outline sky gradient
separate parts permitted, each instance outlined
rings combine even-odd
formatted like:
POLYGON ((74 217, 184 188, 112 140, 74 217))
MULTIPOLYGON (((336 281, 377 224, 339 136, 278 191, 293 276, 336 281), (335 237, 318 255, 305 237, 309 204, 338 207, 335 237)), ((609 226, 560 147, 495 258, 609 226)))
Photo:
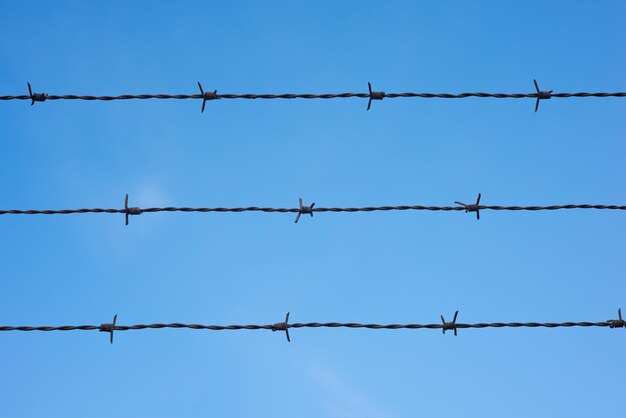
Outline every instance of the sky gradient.
MULTIPOLYGON (((536 321, 602 321, 616 317, 618 307, 626 308, 625 214, 617 211, 489 212, 480 215, 432 212, 320 213, 294 224, 294 214, 148 214, 132 217, 127 227, 122 215, 0 216, 0 324, 5 325, 101 324, 118 314, 118 324, 181 322, 225 325, 280 322, 289 310, 293 322, 435 323, 459 310, 459 322, 536 321)), ((572 203, 626 204, 624 122, 626 99, 555 99, 543 101, 535 114, 533 99, 385 99, 366 111, 366 99, 210 101, 202 115, 200 100, 85 102, 80 101, 0 102, 0 207, 4 209, 121 208, 127 192, 132 206, 297 206, 298 197, 321 206, 444 205, 473 200, 480 191, 483 205, 541 205, 572 203)), ((554 92, 626 91, 626 4, 622 2, 426 2, 323 1, 310 4, 287 2, 6 2, 0 4, 0 95, 26 94, 28 80, 36 91, 52 94, 197 93, 196 81, 219 93, 310 93, 367 92, 367 82, 384 91, 533 93, 533 79, 554 92)), ((262 331, 149 330, 117 333, 113 345, 98 331, 0 333, 2 417, 101 417, 342 418, 623 417, 622 395, 626 367, 621 359, 626 329, 461 329, 458 336, 436 330, 293 329, 289 344, 282 333, 262 331)))

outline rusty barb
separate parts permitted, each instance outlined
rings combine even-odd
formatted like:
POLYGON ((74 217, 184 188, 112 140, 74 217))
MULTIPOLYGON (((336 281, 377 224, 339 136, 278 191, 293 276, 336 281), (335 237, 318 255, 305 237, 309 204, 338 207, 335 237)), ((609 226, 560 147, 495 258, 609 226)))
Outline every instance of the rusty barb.
POLYGON ((127 193, 125 196, 125 225, 128 225, 129 221, 129 215, 138 215, 142 214, 142 210, 138 207, 129 207, 128 204, 129 197, 127 193))
POLYGON ((115 314, 113 318, 113 319, 112 323, 108 323, 102 324, 100 325, 99 330, 101 332, 108 332, 110 335, 110 342, 112 345, 113 341, 113 335, 116 328, 116 326, 117 314, 115 314))
POLYGON ((457 327, 456 322, 458 314, 459 311, 457 310, 454 315, 452 322, 446 322, 444 317, 442 316, 444 315, 440 315, 442 323, 442 329, 444 335, 446 331, 447 330, 453 330, 455 336, 457 336, 457 327))
POLYGON ((205 109, 205 105, 207 100, 215 100, 219 99, 218 95, 217 94, 217 89, 212 92, 205 92, 200 82, 198 81, 197 83, 200 90, 201 96, 203 100, 202 104, 201 113, 203 113, 205 109))
POLYGON ((290 342, 289 327, 289 322, 288 324, 290 312, 289 314, 289 311, 286 315, 285 320, 284 322, 281 322, 273 324, 271 329, 273 332, 276 331, 284 331, 286 334, 287 341, 290 342))
POLYGON ((367 111, 371 110, 370 109, 372 100, 383 100, 386 95, 384 91, 372 91, 372 87, 370 82, 368 82, 369 98, 368 102, 367 111))
POLYGON ((48 95, 44 93, 33 93, 32 90, 31 86, 29 82, 27 82, 29 93, 29 97, 31 100, 31 107, 36 102, 44 102, 46 99, 48 95))
POLYGON ((537 93, 537 98, 536 102, 535 111, 536 113, 538 111, 539 105, 540 100, 544 100, 551 99, 553 90, 545 91, 541 91, 536 80, 533 80, 537 93))
POLYGON ((618 319, 611 319, 606 322, 610 323, 609 327, 612 328, 626 328, 626 321, 623 320, 621 312, 621 308, 619 309, 618 310, 618 319))
POLYGON ((301 215, 306 214, 310 214, 311 217, 313 217, 313 209, 315 205, 315 203, 313 203, 309 206, 307 206, 303 205, 303 203, 302 198, 299 198, 299 209, 294 223, 298 223, 299 220, 301 215))
POLYGON ((459 205, 460 205, 464 208, 466 213, 471 212, 476 212, 477 220, 481 219, 480 218, 480 205, 481 194, 479 193, 475 204, 466 204, 462 202, 456 201, 454 202, 459 205))

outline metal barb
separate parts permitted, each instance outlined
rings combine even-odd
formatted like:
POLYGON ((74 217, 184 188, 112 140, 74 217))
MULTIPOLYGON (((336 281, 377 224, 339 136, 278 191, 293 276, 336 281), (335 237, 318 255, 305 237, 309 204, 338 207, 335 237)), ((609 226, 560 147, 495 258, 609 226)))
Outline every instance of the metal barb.
POLYGON ((101 332, 106 332, 110 333, 110 342, 112 345, 113 341, 113 334, 116 328, 116 324, 117 314, 115 314, 112 323, 101 324, 99 328, 100 333, 101 332))
POLYGON ((129 221, 129 215, 138 215, 142 214, 142 210, 138 207, 129 207, 128 204, 129 197, 127 193, 125 196, 125 225, 128 225, 129 221))
POLYGON ((198 81, 197 83, 199 87, 203 101, 202 104, 201 113, 203 113, 205 109, 206 101, 209 100, 215 100, 220 98, 217 95, 217 89, 212 92, 204 92, 203 88, 200 82, 198 81))
POLYGON ((455 202, 456 204, 461 205, 465 209, 465 213, 472 212, 476 212, 477 220, 481 219, 480 218, 480 205, 481 194, 479 193, 475 204, 466 204, 462 202, 456 201, 455 202))
POLYGON ((367 111, 371 110, 370 109, 372 100, 382 100, 386 96, 385 92, 381 91, 375 92, 377 91, 372 91, 371 83, 369 82, 368 81, 369 98, 368 102, 367 111))
POLYGON ((457 336, 457 329, 456 322, 458 314, 459 311, 457 310, 454 315, 453 320, 452 322, 446 322, 443 316, 444 315, 440 315, 442 322, 442 329, 444 335, 446 331, 447 330, 452 330, 454 331, 454 335, 457 336))
POLYGON ((46 99, 48 95, 44 93, 33 93, 32 90, 31 86, 29 82, 27 82, 29 92, 29 96, 31 100, 31 106, 33 106, 35 102, 44 102, 46 99))
POLYGON ((535 112, 539 111, 538 110, 540 100, 544 100, 551 99, 551 97, 553 90, 547 91, 541 91, 536 80, 533 80, 537 93, 537 97, 535 109, 535 112))
POLYGON ((621 309, 622 308, 618 309, 618 319, 611 319, 607 321, 610 325, 608 326, 611 328, 626 328, 626 321, 622 319, 621 309))
POLYGON ((313 209, 315 205, 315 203, 313 203, 309 206, 304 206, 302 200, 302 198, 299 198, 299 210, 294 223, 298 223, 299 219, 302 214, 310 214, 311 217, 313 217, 313 209))
POLYGON ((290 313, 288 312, 286 315, 285 320, 286 321, 273 324, 272 329, 273 333, 275 331, 285 331, 286 335, 287 341, 290 342, 289 327, 288 320, 289 322, 289 317, 290 313))

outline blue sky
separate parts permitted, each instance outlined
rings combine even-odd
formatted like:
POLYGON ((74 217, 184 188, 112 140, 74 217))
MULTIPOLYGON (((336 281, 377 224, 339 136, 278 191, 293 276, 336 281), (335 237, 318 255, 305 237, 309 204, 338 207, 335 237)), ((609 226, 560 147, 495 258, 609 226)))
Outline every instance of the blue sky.
MULTIPOLYGON (((118 324, 185 322, 215 324, 279 322, 289 310, 292 321, 435 322, 460 310, 459 322, 607 320, 626 304, 623 280, 626 218, 617 211, 564 211, 556 212, 485 212, 479 221, 465 213, 401 212, 346 214, 321 213, 293 224, 293 214, 143 214, 124 227, 122 215, 8 216, 0 217, 0 323, 10 325, 101 324, 118 314, 118 324)), ((8 208, 122 207, 125 192, 134 206, 296 206, 299 196, 322 207, 404 204, 451 205, 455 200, 470 201, 481 191, 484 204, 626 203, 624 125, 625 99, 586 99, 545 100, 536 114, 533 100, 466 99, 462 100, 385 99, 366 112, 366 100, 216 101, 201 114, 199 101, 44 102, 31 107, 27 101, 1 102, 0 207, 8 208)), ((28 80, 39 93, 66 94, 195 93, 197 80, 221 93, 365 92, 369 80, 377 90, 441 92, 533 92, 533 77, 545 88, 560 92, 625 90, 624 2, 421 2, 184 2, 21 2, 0 3, 0 94, 25 94, 28 80)), ((460 330, 458 337, 436 331, 397 331, 294 329, 290 345, 282 333, 173 330, 119 332, 113 345, 99 332, 0 334, 2 415, 8 417, 313 417, 318 418, 598 416, 619 417, 625 367, 619 359, 626 337, 623 329, 520 329, 460 330)))

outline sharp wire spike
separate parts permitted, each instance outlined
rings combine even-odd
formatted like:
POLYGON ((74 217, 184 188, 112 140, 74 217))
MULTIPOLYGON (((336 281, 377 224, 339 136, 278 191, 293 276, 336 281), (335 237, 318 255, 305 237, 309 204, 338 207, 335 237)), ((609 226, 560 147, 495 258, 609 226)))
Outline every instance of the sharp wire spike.
POLYGON ((285 331, 288 342, 290 342, 289 327, 289 317, 290 313, 288 312, 285 317, 285 321, 283 322, 276 323, 271 326, 271 329, 273 332, 278 331, 285 331))
POLYGON ((112 325, 111 323, 110 340, 110 344, 114 343, 113 342, 113 337, 116 324, 117 316, 117 314, 115 314, 113 320, 112 325))
POLYGON ((618 312, 618 319, 609 319, 607 322, 609 323, 609 327, 612 328, 622 328, 626 327, 626 324, 622 317, 621 310, 619 307, 618 312))
POLYGON ((127 193, 125 196, 125 225, 127 226, 129 223, 129 212, 128 201, 129 197, 127 193))
POLYGON ((29 97, 31 100, 31 106, 33 106, 36 101, 43 102, 45 101, 48 95, 44 93, 33 93, 32 88, 29 82, 27 82, 27 84, 29 92, 29 97))
POLYGON ((200 82, 199 81, 197 82, 203 99, 201 110, 201 113, 203 113, 205 109, 206 100, 205 96, 204 91, 200 82))
POLYGON ((113 341, 113 336, 116 326, 117 314, 115 314, 112 322, 107 324, 101 324, 99 328, 98 328, 100 332, 108 332, 110 335, 110 342, 112 345, 113 341))
POLYGON ((444 335, 446 330, 453 330, 455 336, 457 336, 457 329, 456 322, 458 314, 459 311, 457 310, 454 315, 453 320, 452 322, 446 322, 446 321, 443 315, 440 315, 440 316, 442 323, 442 332, 444 335))
POLYGON ((480 207, 481 193, 479 193, 475 204, 465 204, 464 202, 456 201, 454 202, 457 204, 461 206, 465 209, 465 213, 472 212, 476 212, 477 220, 480 220, 480 207))
POLYGON ((302 198, 299 198, 299 207, 297 215, 295 221, 297 224, 302 214, 310 214, 311 217, 313 217, 313 209, 315 205, 314 201, 310 206, 303 205, 303 203, 302 198))
POLYGON ((369 98, 368 103, 367 110, 369 111, 371 107, 372 100, 382 100, 386 96, 385 92, 381 91, 372 91, 371 83, 369 81, 368 83, 369 98))
POLYGON ((205 109, 206 101, 209 100, 214 100, 218 99, 217 94, 217 90, 214 90, 212 93, 210 92, 205 93, 202 86, 200 82, 198 80, 198 85, 203 100, 202 104, 201 113, 203 113, 205 109))
POLYGON ((534 78, 533 81, 537 92, 537 96, 535 108, 535 114, 538 110, 540 100, 546 99, 550 99, 552 94, 553 90, 545 91, 541 91, 536 80, 534 78))
POLYGON ((33 106, 35 101, 33 95, 31 86, 29 82, 27 82, 29 93, 29 95, 31 99, 31 106, 33 106))

